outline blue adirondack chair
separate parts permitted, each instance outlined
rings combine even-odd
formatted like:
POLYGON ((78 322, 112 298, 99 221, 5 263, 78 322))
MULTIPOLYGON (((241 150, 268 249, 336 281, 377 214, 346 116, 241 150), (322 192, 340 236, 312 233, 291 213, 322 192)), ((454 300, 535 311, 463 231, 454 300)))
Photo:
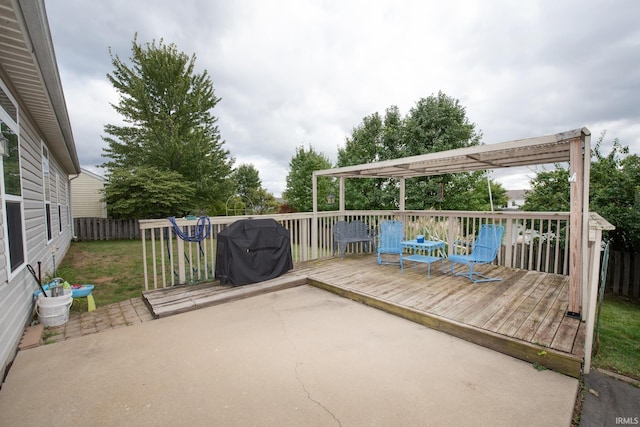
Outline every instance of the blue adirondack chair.
POLYGON ((404 239, 404 229, 402 221, 394 220, 385 220, 380 223, 380 229, 377 256, 377 261, 379 265, 382 264, 399 263, 401 270, 403 270, 402 250, 401 243, 404 239), (382 257, 382 255, 399 255, 399 261, 391 261, 386 257, 382 257))
POLYGON ((496 281, 502 280, 499 278, 492 278, 473 271, 475 265, 492 263, 497 256, 500 246, 502 237, 504 230, 504 226, 493 224, 483 224, 480 228, 477 236, 473 244, 471 254, 465 255, 451 255, 447 258, 451 263, 451 273, 455 276, 465 276, 475 283, 479 282, 496 281), (454 263, 464 264, 468 266, 468 272, 455 274, 454 269, 454 263))

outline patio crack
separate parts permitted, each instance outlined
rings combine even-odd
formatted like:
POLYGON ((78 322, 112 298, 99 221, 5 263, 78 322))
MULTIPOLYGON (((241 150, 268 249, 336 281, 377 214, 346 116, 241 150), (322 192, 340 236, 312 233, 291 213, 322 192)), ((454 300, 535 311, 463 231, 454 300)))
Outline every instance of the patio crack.
POLYGON ((321 402, 315 399, 311 396, 311 392, 307 389, 306 385, 302 378, 298 369, 300 363, 298 350, 294 342, 290 337, 287 331, 286 323, 279 311, 275 309, 274 305, 271 306, 273 312, 278 318, 281 325, 281 328, 286 340, 294 350, 296 358, 294 368, 295 377, 297 381, 306 395, 308 400, 312 402, 321 408, 335 420, 337 424, 341 427, 342 425, 341 421, 337 418, 335 414, 321 402))

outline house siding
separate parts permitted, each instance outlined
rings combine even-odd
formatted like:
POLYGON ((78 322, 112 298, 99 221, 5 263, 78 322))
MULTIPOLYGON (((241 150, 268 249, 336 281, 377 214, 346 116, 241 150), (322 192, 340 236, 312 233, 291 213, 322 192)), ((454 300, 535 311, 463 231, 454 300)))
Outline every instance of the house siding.
POLYGON ((80 175, 71 181, 71 188, 73 203, 72 208, 73 218, 94 217, 103 218, 107 218, 106 205, 102 200, 103 196, 103 191, 105 183, 105 179, 82 168, 80 175))
MULTIPOLYGON (((20 341, 24 328, 30 321, 34 312, 33 292, 37 289, 37 284, 26 268, 26 264, 31 264, 37 272, 40 261, 43 278, 55 272, 53 247, 55 250, 55 262, 57 267, 68 250, 72 236, 72 228, 63 215, 61 234, 58 220, 56 200, 52 194, 52 240, 47 243, 44 202, 40 137, 26 114, 20 114, 20 149, 25 241, 25 263, 10 277, 7 262, 7 256, 4 244, 0 245, 0 326, 0 359, 3 369, 12 360, 20 341)), ((68 175, 62 171, 56 159, 50 153, 50 168, 59 178, 59 183, 68 182, 68 175)), ((0 205, 0 225, 4 223, 5 216, 4 207, 4 199, 0 205)), ((5 230, 3 225, 0 230, 3 241, 5 237, 5 230)))
POLYGON ((0 33, 0 85, 4 95, 0 100, 0 119, 18 136, 21 184, 21 194, 11 196, 11 200, 20 201, 23 248, 19 264, 11 271, 6 219, 7 215, 6 204, 9 199, 5 194, 6 184, 2 170, 16 158, 0 158, 0 268, 0 375, 5 374, 16 353, 25 328, 33 318, 35 306, 33 294, 38 285, 26 267, 30 263, 37 272, 40 265, 42 277, 52 276, 69 247, 73 233, 66 206, 69 202, 69 176, 80 174, 80 169, 54 53, 43 0, 23 2, 0 0, 0 19, 2 26, 0 33), (52 186, 52 204, 51 239, 48 239, 43 187, 42 156, 42 143, 49 148, 50 172, 57 177, 52 186), (61 206, 61 219, 58 218, 58 202, 61 206))

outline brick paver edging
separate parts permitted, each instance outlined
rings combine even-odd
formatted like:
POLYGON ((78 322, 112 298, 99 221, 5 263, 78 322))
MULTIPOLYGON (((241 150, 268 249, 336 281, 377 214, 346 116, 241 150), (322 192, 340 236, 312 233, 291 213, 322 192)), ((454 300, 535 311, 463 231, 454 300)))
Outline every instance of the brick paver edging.
POLYGON ((136 298, 98 308, 91 312, 71 312, 69 320, 63 325, 45 328, 43 336, 44 344, 49 344, 110 329, 114 329, 153 320, 154 318, 141 298, 136 298))

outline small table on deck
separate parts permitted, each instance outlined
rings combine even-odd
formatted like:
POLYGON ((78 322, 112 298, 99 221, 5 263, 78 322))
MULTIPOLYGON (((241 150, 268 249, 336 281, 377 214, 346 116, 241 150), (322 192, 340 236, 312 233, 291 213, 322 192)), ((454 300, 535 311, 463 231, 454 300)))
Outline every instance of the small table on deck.
POLYGON ((441 241, 432 241, 426 240, 423 242, 419 242, 415 239, 401 242, 401 247, 412 251, 412 254, 402 257, 403 260, 425 263, 428 265, 428 278, 430 278, 430 264, 435 261, 442 260, 443 272, 445 272, 444 253, 445 247, 445 243, 441 241), (441 256, 435 256, 433 252, 439 250, 441 256))

